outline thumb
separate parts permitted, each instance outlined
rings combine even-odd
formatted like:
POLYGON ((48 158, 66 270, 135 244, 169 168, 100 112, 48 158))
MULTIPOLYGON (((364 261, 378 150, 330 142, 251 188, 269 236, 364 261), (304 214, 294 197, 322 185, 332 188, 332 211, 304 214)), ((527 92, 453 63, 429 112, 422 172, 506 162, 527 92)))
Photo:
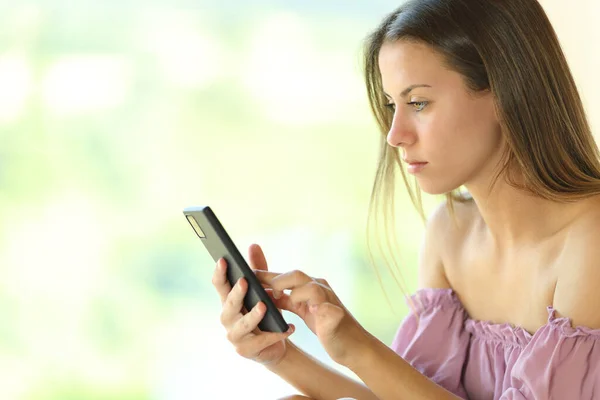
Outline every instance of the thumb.
POLYGON ((261 270, 268 271, 268 265, 265 257, 263 252, 261 248, 258 244, 253 244, 249 246, 248 253, 249 263, 251 268, 261 270))

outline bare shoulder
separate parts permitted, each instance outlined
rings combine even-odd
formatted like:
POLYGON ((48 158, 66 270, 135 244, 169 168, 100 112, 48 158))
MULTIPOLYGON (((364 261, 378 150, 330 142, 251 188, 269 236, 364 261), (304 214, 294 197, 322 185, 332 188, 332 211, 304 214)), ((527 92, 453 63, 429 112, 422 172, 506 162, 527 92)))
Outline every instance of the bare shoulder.
POLYGON ((558 276, 553 305, 559 315, 570 318, 574 326, 584 326, 594 329, 600 329, 600 276, 600 202, 596 202, 583 213, 575 223, 569 234, 565 248, 567 253, 558 276))
POLYGON ((419 263, 418 284, 419 288, 452 288, 447 278, 445 260, 451 257, 452 251, 461 245, 477 213, 477 207, 472 199, 465 202, 454 202, 454 217, 450 212, 447 202, 444 201, 436 207, 427 220, 426 228, 419 255, 419 263))

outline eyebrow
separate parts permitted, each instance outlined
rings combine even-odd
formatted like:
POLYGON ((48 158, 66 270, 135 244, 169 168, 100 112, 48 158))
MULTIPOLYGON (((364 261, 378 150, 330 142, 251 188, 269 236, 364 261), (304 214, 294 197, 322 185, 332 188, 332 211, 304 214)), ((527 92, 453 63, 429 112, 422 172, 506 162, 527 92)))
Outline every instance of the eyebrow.
MULTIPOLYGON (((431 88, 431 86, 426 84, 414 84, 409 86, 402 91, 400 95, 401 97, 405 97, 414 89, 421 87, 426 87, 431 88)), ((384 92, 385 96, 392 97, 387 94, 387 93, 384 92)))

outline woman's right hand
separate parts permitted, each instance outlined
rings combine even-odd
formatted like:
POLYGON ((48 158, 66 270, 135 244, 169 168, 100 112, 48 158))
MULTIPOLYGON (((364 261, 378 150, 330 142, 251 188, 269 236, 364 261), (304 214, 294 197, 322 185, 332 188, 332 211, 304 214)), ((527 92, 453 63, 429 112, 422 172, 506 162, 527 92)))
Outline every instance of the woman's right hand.
MULTIPOLYGON (((278 363, 285 355, 287 350, 286 340, 294 331, 294 326, 290 324, 290 329, 286 333, 263 332, 257 326, 265 315, 266 305, 260 301, 250 312, 244 313, 243 299, 248 289, 248 282, 242 277, 232 288, 226 277, 227 262, 221 258, 217 263, 212 282, 220 297, 222 304, 221 322, 227 332, 227 338, 232 344, 238 354, 245 358, 250 359, 264 365, 272 365, 278 363)), ((266 259, 259 245, 253 244, 249 249, 249 260, 251 268, 255 269, 268 270, 266 259)))

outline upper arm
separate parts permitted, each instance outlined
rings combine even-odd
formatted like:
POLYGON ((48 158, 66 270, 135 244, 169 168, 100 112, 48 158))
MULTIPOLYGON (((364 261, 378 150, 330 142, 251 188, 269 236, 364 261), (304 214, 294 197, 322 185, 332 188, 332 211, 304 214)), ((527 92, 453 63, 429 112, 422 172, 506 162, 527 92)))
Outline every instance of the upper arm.
POLYGON ((449 226, 451 222, 451 218, 445 202, 441 202, 428 219, 422 244, 419 252, 418 273, 418 288, 451 288, 446 276, 442 256, 442 246, 445 242, 444 237, 448 232, 449 226))
POLYGON ((593 227, 600 223, 599 219, 580 234, 574 236, 568 262, 564 263, 559 275, 554 296, 553 306, 559 315, 571 319, 573 327, 582 326, 594 329, 600 329, 600 284, 600 241, 593 227))

